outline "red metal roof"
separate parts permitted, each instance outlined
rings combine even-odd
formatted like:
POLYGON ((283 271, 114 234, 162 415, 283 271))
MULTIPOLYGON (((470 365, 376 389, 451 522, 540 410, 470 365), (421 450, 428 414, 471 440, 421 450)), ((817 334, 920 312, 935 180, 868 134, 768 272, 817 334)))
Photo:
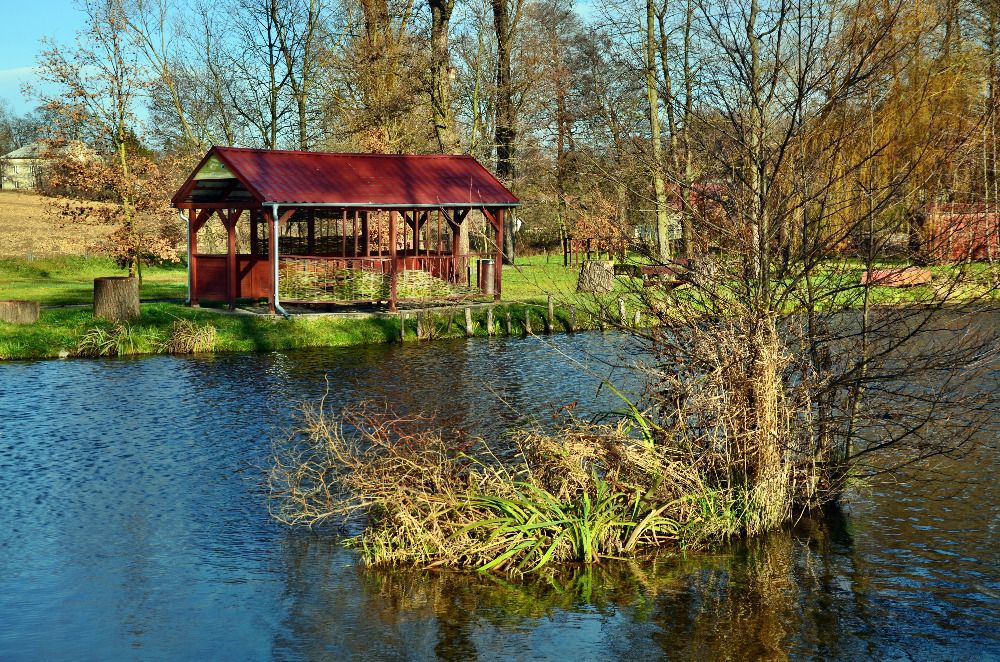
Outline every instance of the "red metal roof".
MULTIPOLYGON (((203 177, 195 182, 195 176, 212 155, 216 155, 259 203, 302 204, 323 204, 353 206, 484 206, 509 207, 519 204, 518 199, 470 155, 403 155, 357 154, 250 149, 227 147, 213 147, 189 179, 173 198, 173 203, 190 202, 196 197, 208 201, 196 190, 199 185, 214 182, 203 177)), ((220 192, 224 189, 216 179, 212 190, 220 192)))

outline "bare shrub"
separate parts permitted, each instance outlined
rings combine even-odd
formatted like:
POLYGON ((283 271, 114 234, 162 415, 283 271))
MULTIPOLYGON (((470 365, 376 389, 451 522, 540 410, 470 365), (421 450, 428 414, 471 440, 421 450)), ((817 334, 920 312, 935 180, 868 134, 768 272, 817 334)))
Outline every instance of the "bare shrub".
POLYGON ((308 526, 335 523, 354 534, 347 543, 361 549, 364 560, 372 565, 403 564, 464 566, 513 573, 532 572, 553 562, 576 561, 589 562, 666 545, 692 547, 741 533, 728 495, 718 493, 702 480, 698 466, 626 433, 625 426, 596 426, 575 421, 555 435, 522 430, 509 442, 467 437, 436 427, 432 420, 420 417, 400 417, 383 407, 366 404, 331 418, 320 405, 303 407, 294 435, 276 448, 269 477, 271 513, 280 523, 308 526))

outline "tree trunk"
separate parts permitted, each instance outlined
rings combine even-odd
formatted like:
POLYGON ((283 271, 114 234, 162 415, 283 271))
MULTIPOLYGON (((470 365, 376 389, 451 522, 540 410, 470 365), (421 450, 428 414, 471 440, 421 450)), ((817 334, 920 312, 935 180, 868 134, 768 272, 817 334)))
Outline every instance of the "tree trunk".
MULTIPOLYGON (((511 64, 511 44, 513 36, 513 29, 507 0, 491 0, 497 44, 497 67, 496 78, 497 88, 495 137, 496 147, 496 176, 506 185, 510 185, 514 172, 513 156, 516 133, 514 122, 514 106, 511 64)), ((515 257, 515 216, 512 212, 506 216, 503 237, 503 260, 505 264, 513 264, 515 257)))
POLYGON ((8 301, 0 301, 0 322, 16 324, 31 324, 38 321, 40 313, 40 303, 32 301, 6 300, 8 301))
POLYGON ((431 110, 439 151, 446 154, 460 153, 459 146, 454 124, 454 115, 451 104, 449 33, 449 24, 456 0, 428 0, 432 16, 431 33, 431 110))
POLYGON ((666 186, 662 172, 662 152, 659 115, 659 98, 656 77, 656 67, 655 14, 652 0, 647 0, 646 49, 646 82, 649 111, 651 155, 651 168, 655 200, 658 257, 661 262, 666 262, 670 257, 669 229, 670 225, 667 204, 666 186))
POLYGON ((134 277, 100 277, 94 279, 94 290, 93 311, 94 317, 114 321, 130 321, 140 318, 139 297, 139 280, 134 277))
POLYGON ((577 292, 607 293, 614 288, 614 266, 612 261, 598 260, 589 260, 583 262, 578 279, 577 292))

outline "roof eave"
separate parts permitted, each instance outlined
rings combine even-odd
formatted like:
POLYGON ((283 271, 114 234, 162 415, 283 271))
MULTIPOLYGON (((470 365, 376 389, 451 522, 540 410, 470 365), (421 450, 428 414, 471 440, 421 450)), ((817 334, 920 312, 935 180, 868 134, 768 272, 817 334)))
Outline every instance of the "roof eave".
POLYGON ((358 203, 330 202, 319 203, 315 202, 265 201, 261 206, 269 206, 276 205, 281 206, 310 207, 386 209, 427 209, 450 208, 512 208, 521 206, 521 201, 495 203, 493 202, 434 203, 389 203, 367 202, 358 203))

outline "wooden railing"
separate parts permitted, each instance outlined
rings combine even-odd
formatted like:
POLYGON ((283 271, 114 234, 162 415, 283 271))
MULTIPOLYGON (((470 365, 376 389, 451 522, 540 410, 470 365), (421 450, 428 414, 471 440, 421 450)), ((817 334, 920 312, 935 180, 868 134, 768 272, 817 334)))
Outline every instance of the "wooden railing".
POLYGON ((426 254, 422 255, 397 255, 394 260, 389 256, 355 257, 323 256, 280 256, 279 298, 289 303, 326 302, 348 302, 388 300, 391 295, 392 276, 395 269, 397 281, 397 300, 435 299, 474 296, 480 292, 468 285, 468 266, 477 255, 453 256, 449 254, 426 254))

